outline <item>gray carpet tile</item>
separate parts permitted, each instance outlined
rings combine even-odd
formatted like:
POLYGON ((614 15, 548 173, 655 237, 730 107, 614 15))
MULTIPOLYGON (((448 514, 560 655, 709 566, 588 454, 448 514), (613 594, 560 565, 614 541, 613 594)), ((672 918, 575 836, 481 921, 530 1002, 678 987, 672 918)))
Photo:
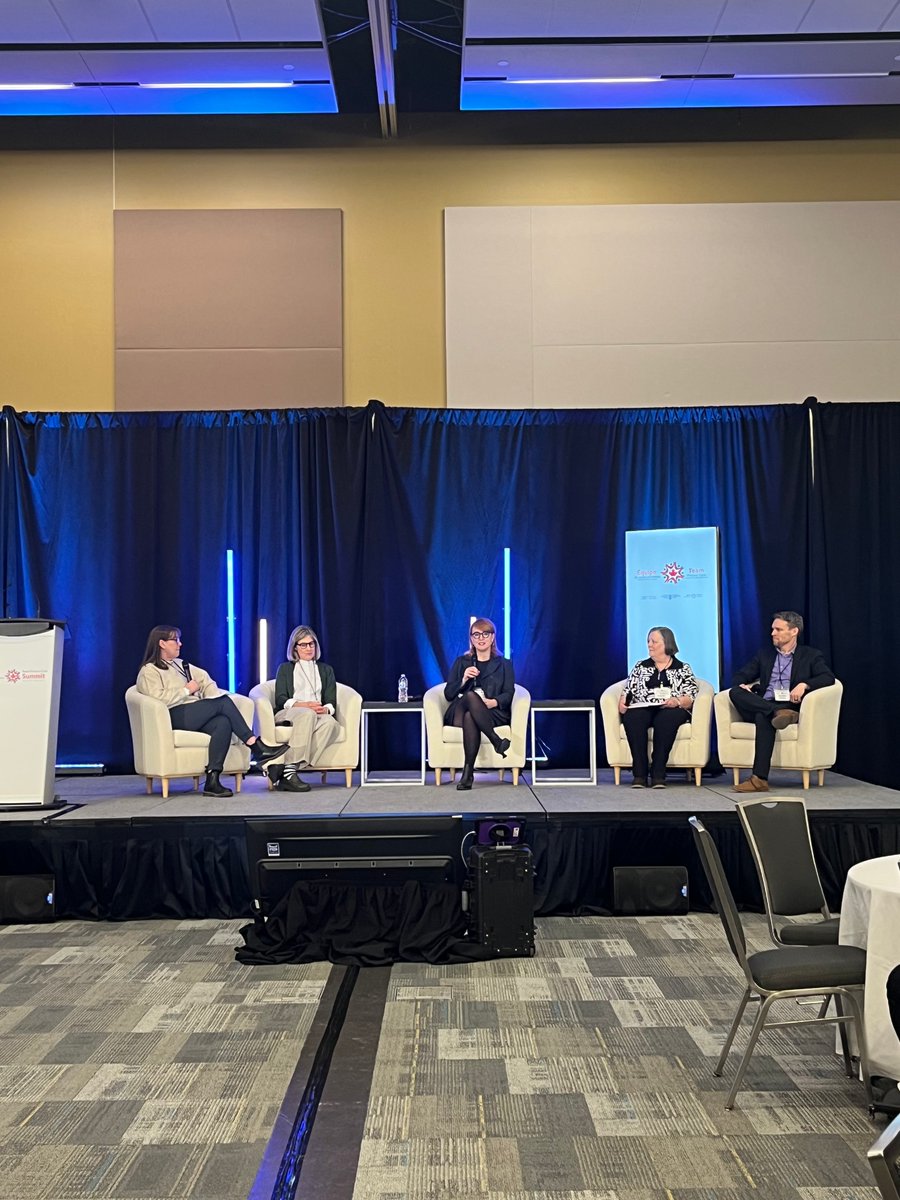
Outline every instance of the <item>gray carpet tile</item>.
MULTIPOLYGON (((863 1200, 877 1200, 864 1154, 876 1131, 867 1116, 863 1086, 843 1075, 831 1028, 794 1028, 763 1034, 732 1112, 723 1105, 750 1025, 748 1017, 722 1079, 711 1073, 744 984, 715 917, 695 913, 684 918, 552 918, 539 921, 536 957, 445 967, 399 964, 391 974, 353 1200, 442 1200, 463 1195, 494 1200, 863 1200)), ((752 916, 745 919, 752 949, 769 946, 764 919, 752 916)))

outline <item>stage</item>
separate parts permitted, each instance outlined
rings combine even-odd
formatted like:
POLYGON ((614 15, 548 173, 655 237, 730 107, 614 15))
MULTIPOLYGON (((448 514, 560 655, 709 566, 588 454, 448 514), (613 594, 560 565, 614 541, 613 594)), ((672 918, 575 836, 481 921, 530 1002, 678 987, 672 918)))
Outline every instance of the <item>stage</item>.
MULTIPOLYGON (((535 855, 535 911, 539 915, 611 912, 613 866, 687 866, 692 909, 710 908, 705 881, 695 859, 687 817, 699 812, 715 836, 739 904, 752 911, 761 909, 758 882, 735 815, 730 772, 708 780, 699 788, 682 782, 683 774, 672 776, 665 792, 614 786, 610 770, 600 770, 598 786, 529 785, 526 773, 516 789, 487 772, 477 774, 474 790, 460 794, 453 785, 359 787, 346 788, 339 772, 304 795, 268 791, 262 776, 247 776, 241 793, 228 799, 211 799, 192 791, 188 780, 174 782, 169 798, 146 794, 144 780, 136 776, 58 777, 56 791, 66 807, 56 810, 0 813, 0 874, 51 873, 56 876, 57 916, 88 919, 219 918, 251 916, 252 892, 245 843, 245 821, 249 818, 332 817, 352 825, 356 818, 395 816, 399 828, 418 817, 461 814, 470 829, 477 817, 513 814, 526 818, 526 840, 535 855)), ((774 771, 770 780, 773 795, 804 796, 809 813, 814 847, 829 905, 837 911, 847 869, 857 861, 900 851, 900 792, 828 772, 825 786, 802 792, 798 773, 774 771)))

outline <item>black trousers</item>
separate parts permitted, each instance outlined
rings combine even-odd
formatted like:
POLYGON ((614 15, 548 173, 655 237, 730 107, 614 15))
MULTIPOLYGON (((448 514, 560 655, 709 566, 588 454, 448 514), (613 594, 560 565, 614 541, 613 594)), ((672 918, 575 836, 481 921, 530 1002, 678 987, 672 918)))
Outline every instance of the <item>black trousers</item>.
POLYGON ((667 761, 680 726, 690 719, 689 712, 683 708, 643 707, 626 709, 622 719, 632 756, 632 770, 636 779, 645 779, 648 775, 648 731, 653 728, 652 780, 658 782, 664 781, 667 761))
POLYGON ((253 733, 228 695, 216 698, 199 700, 169 708, 169 714, 173 730, 180 730, 207 733, 210 738, 207 771, 221 771, 233 734, 244 744, 253 737, 253 733))
POLYGON ((800 705, 792 702, 770 700, 739 686, 730 688, 729 697, 742 720, 756 725, 754 760, 752 770, 753 775, 762 780, 768 779, 771 759, 775 744, 776 730, 772 727, 771 720, 776 712, 785 709, 799 711, 800 705))

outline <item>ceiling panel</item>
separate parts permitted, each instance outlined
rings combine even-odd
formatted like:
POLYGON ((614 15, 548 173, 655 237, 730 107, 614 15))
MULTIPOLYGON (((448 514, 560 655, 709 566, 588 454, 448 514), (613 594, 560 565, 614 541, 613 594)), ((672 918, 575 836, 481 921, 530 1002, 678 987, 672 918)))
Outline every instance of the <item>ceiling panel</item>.
MULTIPOLYGON (((253 41, 317 41, 322 39, 322 33, 316 0, 230 0, 230 6, 235 18, 242 40, 253 41)), ((341 8, 340 0, 331 6, 337 9, 341 8)))
POLYGON ((645 37, 678 36, 707 36, 713 33, 725 6, 725 0, 654 0, 641 0, 631 32, 632 36, 645 37))
POLYGON ((688 43, 643 46, 634 44, 614 45, 499 45, 466 47, 464 65, 465 76, 504 76, 509 79, 537 78, 548 79, 651 76, 666 74, 692 74, 698 71, 707 46, 688 43))
POLYGON ((800 32, 805 33, 869 32, 878 30, 891 13, 895 6, 895 0, 813 0, 812 7, 800 26, 800 32))
POLYGON ((67 84, 90 79, 80 54, 74 49, 70 51, 0 51, 0 84, 67 84))
POLYGON ((82 56, 94 79, 107 82, 170 83, 248 82, 285 84, 293 80, 330 80, 326 50, 236 49, 230 50, 187 51, 153 50, 126 51, 122 50, 84 51, 82 56), (292 69, 285 72, 286 53, 292 69))
POLYGON ((464 10, 465 36, 475 38, 566 37, 602 36, 624 37, 629 35, 641 0, 522 0, 467 0, 464 10))
POLYGON ((53 5, 72 40, 76 42, 103 42, 120 41, 143 42, 153 40, 153 32, 138 0, 53 0, 53 5))
POLYGON ((786 34, 796 33, 802 20, 810 6, 810 0, 729 0, 715 30, 716 34, 723 36, 746 35, 786 34))
POLYGON ((900 53, 900 39, 896 41, 882 41, 841 43, 829 42, 801 42, 793 44, 749 43, 714 43, 709 46, 703 59, 701 73, 714 74, 727 73, 792 74, 874 72, 888 72, 896 66, 894 56, 900 53))
POLYGON ((58 15, 48 0, 34 0, 29 4, 23 4, 21 0, 0 0, 0 42, 6 43, 25 42, 37 43, 44 42, 53 42, 57 43, 69 40, 66 30, 58 15))
POLYGON ((239 35, 226 0, 150 0, 140 0, 156 40, 164 42, 190 41, 194 42, 238 40, 239 35))

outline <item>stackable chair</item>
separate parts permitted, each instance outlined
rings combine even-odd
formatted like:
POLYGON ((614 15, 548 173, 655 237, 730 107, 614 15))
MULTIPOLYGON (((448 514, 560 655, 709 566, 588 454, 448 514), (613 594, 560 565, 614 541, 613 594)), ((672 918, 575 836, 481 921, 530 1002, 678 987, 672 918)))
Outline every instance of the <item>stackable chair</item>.
MULTIPOLYGON (((337 681, 336 692, 335 718, 341 730, 338 739, 330 744, 310 766, 308 770, 320 772, 324 784, 328 770, 343 770, 347 788, 352 787, 352 771, 359 766, 362 696, 350 686, 337 681)), ((276 725, 274 708, 275 694, 275 679, 255 685, 249 692, 255 707, 254 731, 268 744, 279 744, 289 742, 290 730, 288 726, 276 725)), ((269 789, 273 786, 269 779, 269 789)))
POLYGON ((840 917, 832 917, 827 905, 814 857, 806 808, 802 799, 767 796, 736 801, 737 813, 748 842, 760 881, 771 937, 777 945, 790 946, 837 945, 840 917), (819 913, 822 919, 812 922, 795 922, 788 918, 819 913))
MULTIPOLYGON (((832 685, 817 689, 805 695, 800 708, 798 722, 776 732, 771 766, 801 772, 804 790, 809 789, 811 772, 817 772, 819 787, 824 784, 825 771, 834 765, 836 759, 837 733, 843 687, 839 680, 832 685)), ((715 695, 715 714, 717 730, 719 759, 724 767, 732 769, 734 784, 738 785, 740 769, 750 769, 753 763, 756 727, 754 723, 742 721, 730 700, 728 690, 715 695)))
POLYGON ((900 1115, 890 1122, 867 1152, 867 1158, 883 1200, 900 1200, 900 1115))
MULTIPOLYGON (((463 728, 443 725, 443 718, 449 703, 444 696, 444 684, 438 684, 424 692, 423 702, 426 730, 428 766, 435 770, 435 783, 440 786, 442 769, 449 769, 452 783, 456 770, 462 770, 464 763, 463 728)), ((517 684, 514 689, 510 725, 496 727, 497 736, 510 739, 511 744, 505 759, 497 754, 490 743, 482 736, 480 748, 475 763, 475 770, 498 769, 502 782, 506 768, 511 768, 513 785, 518 786, 520 772, 526 761, 526 736, 531 697, 525 688, 517 684)))
MULTIPOLYGON (((691 709, 691 721, 684 724, 678 729, 668 763, 670 767, 693 771, 696 786, 701 786, 701 773, 709 758, 712 702, 714 693, 712 685, 706 681, 698 679, 699 692, 691 709)), ((614 783, 619 786, 622 768, 631 769, 632 757, 618 705, 628 680, 620 680, 608 687, 600 697, 600 708, 604 731, 607 760, 614 773, 614 783)), ((653 735, 651 730, 649 736, 651 749, 653 735)))
MULTIPOLYGON (((154 778, 160 779, 163 799, 169 796, 169 781, 174 778, 192 778, 195 791, 207 765, 209 736, 201 732, 173 730, 167 706, 160 700, 143 694, 134 685, 124 693, 132 734, 135 772, 145 777, 147 794, 151 793, 154 778)), ((250 769, 250 748, 233 740, 225 758, 223 774, 234 774, 235 790, 240 793, 244 774, 250 769)), ((231 698, 249 726, 253 720, 253 702, 247 697, 232 693, 231 698)))
MULTIPOLYGON (((738 911, 713 839, 698 817, 690 817, 694 842, 731 950, 746 978, 746 985, 714 1072, 720 1078, 747 1005, 751 1000, 759 1004, 746 1047, 725 1105, 726 1109, 732 1108, 757 1042, 762 1030, 800 1025, 851 1024, 855 1027, 861 1070, 869 1105, 873 1102, 865 1044, 862 1008, 866 960, 865 952, 851 945, 785 946, 749 953, 738 911), (779 1001, 819 996, 839 1000, 847 1006, 847 1013, 830 1017, 822 1014, 802 1019, 772 1021, 768 1019, 772 1006, 779 1001)), ((855 1074, 844 1040, 844 1068, 850 1078, 855 1074)))

